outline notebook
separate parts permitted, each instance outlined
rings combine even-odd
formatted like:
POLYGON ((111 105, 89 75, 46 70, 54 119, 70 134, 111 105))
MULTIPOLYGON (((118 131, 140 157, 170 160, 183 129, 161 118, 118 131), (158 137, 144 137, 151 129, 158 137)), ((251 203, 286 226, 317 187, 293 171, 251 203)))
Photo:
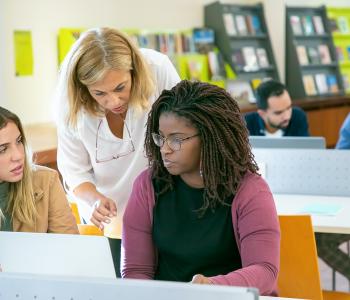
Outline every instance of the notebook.
POLYGON ((40 274, 66 276, 87 277, 116 278, 113 261, 107 237, 100 236, 38 233, 10 232, 0 232, 0 263, 4 273, 19 273, 40 274))

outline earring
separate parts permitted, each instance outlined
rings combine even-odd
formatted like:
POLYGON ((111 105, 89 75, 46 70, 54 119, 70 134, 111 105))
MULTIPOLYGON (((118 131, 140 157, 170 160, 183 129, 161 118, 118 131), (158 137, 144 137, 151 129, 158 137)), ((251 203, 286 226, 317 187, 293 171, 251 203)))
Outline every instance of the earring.
POLYGON ((200 177, 203 177, 202 165, 202 161, 200 159, 200 164, 199 173, 200 177))

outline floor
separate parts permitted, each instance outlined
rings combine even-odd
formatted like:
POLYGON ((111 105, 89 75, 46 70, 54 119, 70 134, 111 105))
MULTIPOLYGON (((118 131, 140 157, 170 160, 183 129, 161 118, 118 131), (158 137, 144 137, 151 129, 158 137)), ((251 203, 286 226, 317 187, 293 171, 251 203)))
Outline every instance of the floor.
MULTIPOLYGON (((332 269, 327 266, 320 258, 319 260, 319 266, 321 277, 322 290, 323 289, 328 290, 332 290, 332 283, 333 273, 332 269)), ((350 285, 348 280, 343 276, 337 272, 335 274, 335 290, 338 291, 350 292, 350 285)), ((346 242, 339 247, 346 253, 347 251, 347 247, 346 242)))

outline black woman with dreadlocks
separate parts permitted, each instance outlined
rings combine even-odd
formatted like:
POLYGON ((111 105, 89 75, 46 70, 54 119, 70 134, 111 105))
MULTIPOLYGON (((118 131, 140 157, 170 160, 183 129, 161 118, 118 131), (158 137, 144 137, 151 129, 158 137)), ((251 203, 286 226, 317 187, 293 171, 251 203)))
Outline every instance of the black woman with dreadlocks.
POLYGON ((248 140, 248 133, 236 102, 225 90, 210 84, 198 82, 182 81, 170 90, 164 90, 153 105, 148 117, 145 144, 146 153, 149 161, 149 168, 136 178, 123 220, 122 249, 123 253, 122 276, 127 278, 150 279, 210 284, 257 287, 262 295, 276 295, 276 284, 279 267, 279 248, 280 238, 279 225, 273 198, 268 186, 258 173, 258 168, 254 160, 248 140))

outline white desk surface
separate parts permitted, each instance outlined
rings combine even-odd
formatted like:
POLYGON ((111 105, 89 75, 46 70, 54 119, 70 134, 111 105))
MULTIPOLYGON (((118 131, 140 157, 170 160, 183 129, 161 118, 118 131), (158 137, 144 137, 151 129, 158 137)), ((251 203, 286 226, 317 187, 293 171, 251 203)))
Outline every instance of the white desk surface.
POLYGON ((294 215, 306 214, 301 212, 306 204, 336 204, 342 206, 341 210, 334 215, 329 216, 311 215, 313 226, 315 232, 334 233, 341 233, 350 234, 350 197, 318 196, 320 195, 297 195, 277 194, 273 194, 276 206, 277 212, 280 215, 294 215))

